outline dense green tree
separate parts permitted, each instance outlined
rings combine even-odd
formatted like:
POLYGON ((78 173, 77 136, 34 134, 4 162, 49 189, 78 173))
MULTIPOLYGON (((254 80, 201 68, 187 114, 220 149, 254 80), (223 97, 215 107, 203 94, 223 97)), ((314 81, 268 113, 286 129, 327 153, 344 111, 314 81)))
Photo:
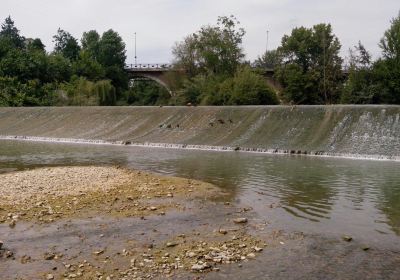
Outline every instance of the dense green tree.
POLYGON ((181 99, 189 103, 195 104, 206 105, 222 105, 227 98, 220 93, 220 88, 222 83, 227 79, 217 75, 211 75, 199 74, 185 83, 185 87, 182 93, 185 97, 181 99))
POLYGON ((118 33, 110 29, 110 30, 104 32, 99 43, 99 55, 97 59, 102 65, 106 67, 111 66, 117 66, 123 69, 125 66, 126 57, 126 53, 125 44, 122 39, 118 33))
POLYGON ((52 54, 48 56, 48 70, 47 72, 49 77, 49 81, 54 82, 60 82, 69 81, 72 75, 72 67, 70 61, 62 55, 55 53, 57 54, 52 54))
POLYGON ((36 51, 29 52, 25 50, 19 49, 12 49, 5 54, 0 61, 0 72, 2 76, 17 77, 21 82, 25 82, 29 80, 36 79, 40 79, 45 78, 46 72, 46 55, 42 52, 34 52, 36 51))
POLYGON ((282 60, 280 53, 276 50, 269 50, 260 57, 259 57, 254 61, 253 66, 255 67, 272 70, 274 69, 281 64, 282 60))
POLYGON ((385 32, 383 37, 380 42, 380 46, 382 50, 383 57, 374 63, 374 75, 375 83, 379 89, 380 94, 375 95, 375 102, 380 103, 391 103, 400 104, 400 12, 399 15, 391 21, 391 27, 385 32))
POLYGON ((11 18, 10 16, 6 18, 4 23, 2 24, 0 34, 0 39, 6 40, 10 42, 10 43, 14 48, 18 48, 22 49, 25 45, 24 46, 25 39, 24 37, 20 35, 20 31, 15 27, 14 22, 11 18))
POLYGON ((346 81, 341 99, 341 103, 360 104, 369 104, 373 102, 374 98, 377 88, 373 83, 373 67, 370 54, 360 42, 354 48, 349 50, 349 76, 347 81, 346 81))
POLYGON ((0 77, 0 106, 22 106, 25 98, 25 94, 21 91, 21 85, 16 78, 4 77, 0 77))
POLYGON ((183 41, 175 44, 172 50, 172 53, 174 57, 174 65, 176 69, 184 69, 186 73, 190 78, 195 76, 200 73, 198 67, 197 60, 196 41, 193 35, 188 35, 190 36, 185 37, 183 41))
POLYGON ((67 99, 68 105, 79 106, 95 106, 99 105, 106 106, 115 105, 116 100, 115 89, 109 80, 104 80, 96 82, 90 81, 83 77, 78 77, 76 76, 71 79, 71 82, 61 84, 60 87, 61 91, 67 95, 67 99))
POLYGON ((168 105, 170 101, 171 97, 170 93, 163 87, 155 82, 150 80, 137 80, 139 81, 134 81, 132 85, 126 93, 126 98, 127 104, 132 105, 140 106, 145 105, 145 106, 152 105, 168 105))
POLYGON ((279 103, 277 96, 273 89, 267 84, 265 78, 251 70, 249 67, 244 67, 235 74, 234 80, 234 85, 231 98, 229 103, 232 105, 274 105, 279 103))
POLYGON ((37 38, 29 41, 27 45, 27 48, 32 51, 33 50, 45 52, 45 45, 42 43, 41 39, 37 38))
POLYGON ((75 75, 86 77, 88 79, 92 81, 97 81, 105 78, 105 71, 102 65, 92 58, 92 57, 89 51, 85 50, 81 50, 79 54, 79 58, 72 64, 72 70, 75 75))
POLYGON ((176 64, 185 67, 190 75, 203 74, 210 74, 232 76, 236 72, 237 68, 241 63, 244 57, 243 51, 241 46, 243 37, 245 33, 244 29, 236 27, 239 23, 234 16, 229 17, 219 17, 216 26, 204 26, 197 32, 187 37, 181 42, 175 45, 173 52, 176 64))
POLYGON ((53 42, 55 43, 54 52, 62 54, 65 57, 73 61, 74 60, 78 59, 80 48, 77 39, 73 37, 70 33, 59 28, 56 35, 53 36, 53 42))
POLYGON ((97 31, 93 30, 92 30, 88 32, 84 32, 81 40, 82 50, 84 50, 92 59, 97 60, 98 56, 99 56, 100 36, 97 31))
POLYGON ((398 16, 391 21, 391 27, 387 30, 385 31, 384 36, 380 41, 379 47, 380 45, 384 59, 395 60, 398 62, 400 61, 400 11, 398 15, 398 16))
POLYGON ((193 104, 210 105, 262 105, 279 104, 276 94, 272 88, 268 86, 264 77, 256 73, 248 66, 244 66, 239 68, 233 77, 228 78, 224 78, 220 76, 212 75, 199 75, 190 81, 188 81, 183 92, 186 98, 184 100, 193 104))
POLYGON ((99 52, 97 60, 104 68, 106 77, 111 80, 113 85, 117 91, 117 98, 120 98, 122 95, 122 91, 127 89, 128 85, 128 78, 126 73, 124 70, 126 58, 126 53, 125 44, 122 39, 118 33, 110 29, 110 30, 104 32, 99 42, 99 52))
POLYGON ((337 37, 332 32, 331 25, 319 24, 309 28, 302 27, 293 29, 290 36, 286 35, 282 38, 282 44, 278 50, 282 57, 282 63, 278 67, 276 76, 284 87, 283 97, 287 102, 291 102, 297 104, 329 104, 337 102, 340 96, 343 75, 341 70, 342 60, 339 55, 341 46, 337 37))

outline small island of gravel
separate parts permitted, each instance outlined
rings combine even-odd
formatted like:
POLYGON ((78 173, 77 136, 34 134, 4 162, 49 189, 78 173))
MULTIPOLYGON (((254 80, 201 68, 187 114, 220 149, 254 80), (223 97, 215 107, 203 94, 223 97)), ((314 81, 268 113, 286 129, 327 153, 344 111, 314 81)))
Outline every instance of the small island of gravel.
POLYGON ((0 232, 3 239, 0 251, 0 268, 4 277, 51 279, 65 278, 70 279, 132 279, 174 277, 183 277, 187 274, 218 271, 223 264, 238 264, 255 258, 267 244, 247 229, 249 209, 236 209, 228 202, 223 201, 230 198, 217 187, 211 184, 188 179, 162 176, 140 171, 135 171, 119 167, 95 166, 76 166, 74 167, 50 167, 0 174, 0 194, 2 201, 0 208, 0 232))

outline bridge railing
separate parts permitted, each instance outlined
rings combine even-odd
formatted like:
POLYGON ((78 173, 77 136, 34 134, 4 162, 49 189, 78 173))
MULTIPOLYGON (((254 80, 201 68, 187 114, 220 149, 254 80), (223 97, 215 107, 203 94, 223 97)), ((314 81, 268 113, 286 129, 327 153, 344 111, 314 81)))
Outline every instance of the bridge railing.
POLYGON ((134 70, 165 70, 170 69, 174 66, 172 64, 166 63, 160 63, 150 64, 143 63, 139 64, 127 64, 125 67, 125 69, 134 70))

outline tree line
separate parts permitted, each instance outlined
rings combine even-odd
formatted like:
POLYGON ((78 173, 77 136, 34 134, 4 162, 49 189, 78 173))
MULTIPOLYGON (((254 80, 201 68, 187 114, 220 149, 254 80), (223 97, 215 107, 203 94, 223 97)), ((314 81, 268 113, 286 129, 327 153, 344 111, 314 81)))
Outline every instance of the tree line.
POLYGON ((146 81, 130 81, 124 69, 126 60, 126 46, 119 34, 111 29, 101 34, 94 30, 83 33, 79 41, 68 32, 59 28, 53 38, 54 48, 51 52, 47 52, 41 40, 23 37, 11 18, 7 17, 1 26, 0 37, 0 106, 47 106, 136 105, 184 105, 189 103, 203 105, 316 104, 400 104, 400 13, 384 33, 379 45, 383 54, 374 61, 361 42, 349 51, 349 61, 348 68, 344 68, 343 60, 340 56, 341 45, 330 24, 317 24, 310 28, 302 27, 294 28, 290 35, 283 36, 281 44, 277 49, 267 51, 253 62, 246 61, 242 44, 245 31, 235 17, 219 17, 216 24, 204 26, 196 32, 187 36, 172 48, 174 71, 168 74, 170 83, 175 94, 171 97, 166 89, 157 84, 146 81), (274 79, 278 82, 278 86, 266 82, 265 73, 267 69, 274 69, 274 79))
POLYGON ((95 31, 84 32, 80 44, 69 32, 59 29, 53 38, 55 45, 54 49, 51 53, 46 52, 45 47, 40 38, 32 39, 23 37, 11 18, 7 17, 1 27, 0 36, 0 106, 40 106, 75 105, 115 105, 117 100, 127 88, 128 79, 124 70, 126 57, 125 45, 119 35, 114 30, 109 30, 100 35, 95 31))
POLYGON ((176 66, 186 70, 186 77, 181 85, 180 98, 191 103, 219 105, 268 104, 400 104, 400 14, 392 20, 389 29, 385 31, 379 43, 383 55, 374 61, 361 42, 349 51, 349 63, 345 66, 340 55, 341 45, 339 39, 333 32, 330 24, 317 24, 310 28, 302 27, 294 28, 289 35, 283 36, 280 46, 276 49, 267 51, 252 62, 244 60, 244 54, 241 45, 245 31, 238 26, 239 22, 233 17, 220 17, 216 26, 206 26, 175 45, 173 51, 176 66), (275 80, 279 82, 279 87, 266 85, 264 75, 266 70, 273 70, 275 80))

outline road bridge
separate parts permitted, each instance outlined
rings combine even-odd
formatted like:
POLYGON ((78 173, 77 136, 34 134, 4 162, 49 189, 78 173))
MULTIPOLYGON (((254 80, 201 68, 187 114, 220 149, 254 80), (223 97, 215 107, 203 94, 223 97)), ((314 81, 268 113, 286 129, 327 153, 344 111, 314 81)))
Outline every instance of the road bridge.
POLYGON ((177 72, 179 70, 174 69, 172 65, 167 63, 158 63, 156 64, 129 64, 125 66, 125 70, 128 74, 130 79, 135 80, 148 79, 152 80, 156 82, 162 86, 167 89, 171 96, 174 95, 171 87, 171 83, 167 73, 173 72, 177 72))
MULTIPOLYGON (((128 74, 130 79, 135 80, 148 79, 152 80, 156 82, 162 86, 167 89, 171 96, 175 95, 172 89, 171 77, 167 74, 173 72, 184 73, 184 70, 175 69, 172 64, 164 63, 157 63, 149 64, 143 63, 145 64, 129 64, 125 66, 125 70, 128 74)), ((262 69, 262 74, 265 78, 267 83, 273 88, 277 91, 281 91, 282 87, 278 81, 274 77, 275 72, 274 69, 262 69)), ((349 73, 348 69, 344 68, 343 71, 344 78, 347 78, 349 73)))
MULTIPOLYGON (((128 74, 131 80, 140 80, 147 79, 152 80, 156 82, 168 90, 172 97, 174 94, 171 83, 171 78, 167 73, 175 72, 179 72, 183 73, 185 71, 175 69, 172 64, 166 63, 143 63, 139 64, 128 64, 125 66, 125 70, 128 74)), ((280 90, 280 86, 273 77, 274 75, 274 69, 265 69, 263 74, 268 84, 277 90, 280 90)))

